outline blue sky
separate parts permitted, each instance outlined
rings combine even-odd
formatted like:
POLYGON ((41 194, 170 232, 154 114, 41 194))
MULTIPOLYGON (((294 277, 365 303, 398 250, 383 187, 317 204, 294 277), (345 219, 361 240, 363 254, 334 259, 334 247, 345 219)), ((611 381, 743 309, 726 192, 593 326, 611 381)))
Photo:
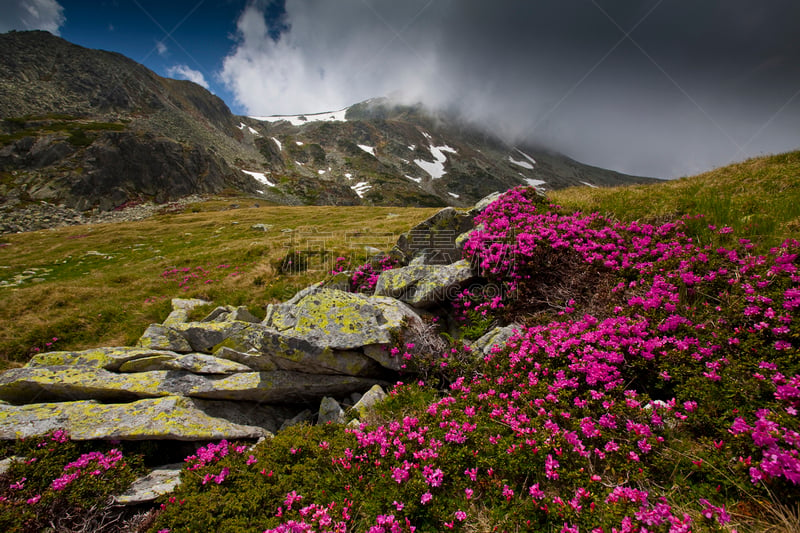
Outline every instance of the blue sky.
POLYGON ((628 173, 670 178, 693 174, 748 157, 800 149, 800 39, 797 32, 800 4, 797 0, 535 0, 98 0, 0 0, 0 30, 45 29, 79 45, 120 52, 164 76, 190 79, 206 86, 238 114, 261 115, 308 113, 337 110, 369 98, 391 94, 403 100, 456 111, 509 142, 538 144, 558 150, 583 162, 628 173))

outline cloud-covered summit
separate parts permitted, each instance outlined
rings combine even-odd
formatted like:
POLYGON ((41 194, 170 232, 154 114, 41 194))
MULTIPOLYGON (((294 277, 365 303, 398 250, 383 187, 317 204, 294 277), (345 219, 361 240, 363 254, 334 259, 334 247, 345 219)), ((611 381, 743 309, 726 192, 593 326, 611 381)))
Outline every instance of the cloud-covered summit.
POLYGON ((800 113, 800 51, 793 22, 800 19, 800 5, 790 0, 757 4, 744 0, 721 0, 687 3, 673 1, 546 0, 539 2, 460 0, 360 1, 288 0, 284 3, 250 2, 238 18, 236 44, 224 61, 220 76, 241 106, 254 115, 334 110, 371 97, 390 93, 435 107, 450 107, 512 142, 525 139, 555 147, 588 162, 632 173, 672 177, 768 151, 788 150, 800 146, 800 133, 796 127, 800 113))

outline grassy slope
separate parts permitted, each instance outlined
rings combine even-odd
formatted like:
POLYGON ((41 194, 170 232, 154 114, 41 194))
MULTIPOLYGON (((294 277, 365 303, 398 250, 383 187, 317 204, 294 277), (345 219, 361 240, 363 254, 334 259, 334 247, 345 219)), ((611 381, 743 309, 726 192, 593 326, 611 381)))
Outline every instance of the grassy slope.
POLYGON ((36 350, 73 349, 134 343, 149 323, 162 321, 170 309, 170 297, 200 297, 226 305, 248 305, 254 312, 267 303, 288 299, 296 291, 321 277, 332 259, 341 254, 361 263, 366 257, 365 244, 384 249, 392 246, 398 235, 437 210, 360 207, 272 207, 227 209, 229 202, 216 201, 198 205, 181 214, 158 216, 141 222, 70 227, 1 237, 0 243, 0 281, 13 282, 18 275, 27 278, 16 286, 0 287, 0 368, 23 362, 36 350), (308 272, 281 274, 275 269, 294 243, 293 250, 328 250, 327 260, 316 262, 308 272), (177 272, 164 278, 163 272, 187 267, 196 277, 185 287, 179 287, 185 273, 177 272), (254 224, 274 225, 267 233, 250 228, 254 224))
POLYGON ((700 235, 707 224, 733 227, 737 236, 749 238, 762 247, 774 246, 786 238, 800 238, 800 150, 779 155, 756 158, 708 172, 694 177, 684 178, 655 185, 595 189, 584 187, 553 191, 549 196, 558 204, 588 212, 599 211, 625 221, 648 219, 671 220, 686 215, 705 214, 703 223, 695 223, 695 229, 700 235))

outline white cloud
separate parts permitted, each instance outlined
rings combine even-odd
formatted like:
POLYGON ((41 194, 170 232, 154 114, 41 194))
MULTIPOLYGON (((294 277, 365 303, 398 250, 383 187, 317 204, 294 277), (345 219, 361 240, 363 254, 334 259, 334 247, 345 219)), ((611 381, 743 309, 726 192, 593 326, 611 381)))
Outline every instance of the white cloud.
POLYGON ((275 23, 264 16, 273 0, 250 0, 238 19, 234 45, 218 74, 240 109, 250 115, 314 113, 336 110, 370 98, 389 95, 455 111, 513 145, 531 143, 559 150, 583 162, 634 174, 668 177, 692 173, 748 156, 796 148, 800 142, 798 130, 800 70, 779 65, 797 65, 796 29, 789 14, 800 14, 798 0, 773 0, 780 8, 759 7, 747 0, 716 0, 695 5, 657 0, 610 3, 604 11, 596 2, 485 0, 434 1, 426 0, 285 0, 284 19, 275 23), (767 64, 775 69, 753 77, 754 67, 767 64), (740 10, 719 11, 721 4, 737 4, 740 10), (735 14, 746 8, 755 14, 744 18, 735 14), (680 45, 676 45, 675 27, 681 27, 680 45), (785 58, 785 63, 767 61, 776 57, 785 58))
POLYGON ((0 32, 6 32, 12 30, 45 30, 58 36, 60 28, 66 20, 63 13, 64 9, 56 0, 8 0, 0 2, 0 32))
POLYGON ((175 65, 167 69, 168 76, 178 79, 189 80, 209 90, 209 86, 202 73, 185 65, 175 65))
POLYGON ((330 2, 322 0, 288 0, 286 4, 286 23, 290 30, 282 33, 277 40, 272 39, 263 11, 258 4, 252 2, 244 9, 237 23, 236 47, 224 60, 220 78, 249 115, 285 114, 319 112, 340 109, 355 102, 397 91, 413 92, 420 82, 435 71, 436 57, 433 47, 415 45, 415 51, 410 51, 402 42, 392 37, 392 32, 361 2, 330 2))
POLYGON ((156 44, 156 49, 158 54, 162 56, 163 56, 168 52, 168 48, 164 43, 163 41, 157 41, 156 44))

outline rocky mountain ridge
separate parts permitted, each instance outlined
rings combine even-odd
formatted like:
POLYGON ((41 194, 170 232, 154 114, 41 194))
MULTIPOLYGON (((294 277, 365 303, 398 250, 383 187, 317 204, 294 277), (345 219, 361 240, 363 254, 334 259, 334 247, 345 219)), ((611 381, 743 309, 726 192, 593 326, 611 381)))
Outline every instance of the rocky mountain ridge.
POLYGON ((173 201, 191 194, 213 194, 225 191, 257 197, 265 201, 289 205, 335 205, 468 206, 489 193, 522 184, 553 188, 584 184, 599 186, 651 181, 585 165, 534 146, 511 146, 446 114, 432 112, 420 106, 399 105, 387 99, 375 99, 332 113, 287 117, 242 117, 233 115, 223 101, 195 83, 164 78, 118 53, 86 49, 44 32, 11 32, 0 35, 0 118, 0 203, 16 208, 44 201, 70 209, 110 211, 124 204, 173 201))

